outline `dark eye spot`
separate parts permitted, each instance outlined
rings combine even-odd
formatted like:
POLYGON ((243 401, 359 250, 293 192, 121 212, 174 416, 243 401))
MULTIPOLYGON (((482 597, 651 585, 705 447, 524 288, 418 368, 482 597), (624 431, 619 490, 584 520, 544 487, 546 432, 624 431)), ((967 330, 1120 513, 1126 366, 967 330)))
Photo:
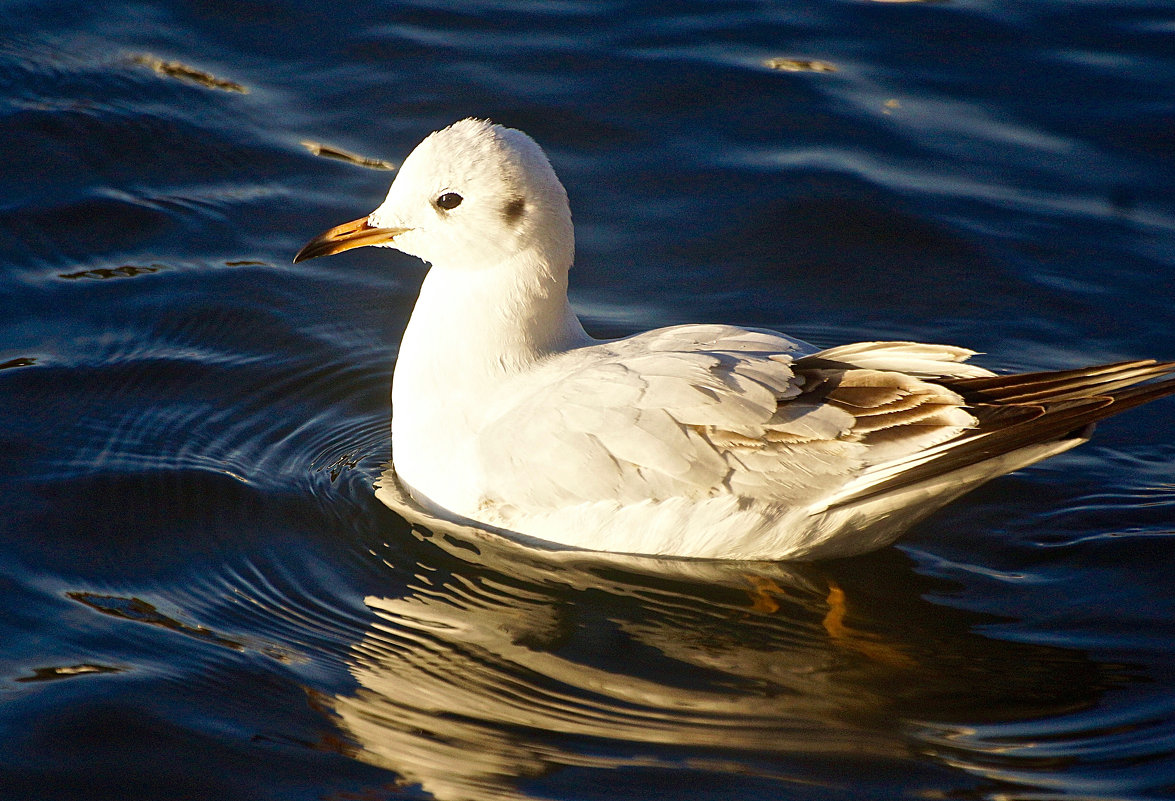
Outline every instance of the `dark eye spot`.
POLYGON ((502 214, 506 222, 512 225, 518 222, 525 210, 526 206, 525 198, 521 197, 514 197, 507 202, 503 208, 502 214))
POLYGON ((463 200, 462 196, 453 192, 447 192, 440 195, 435 201, 436 206, 441 209, 447 211, 456 208, 463 200))

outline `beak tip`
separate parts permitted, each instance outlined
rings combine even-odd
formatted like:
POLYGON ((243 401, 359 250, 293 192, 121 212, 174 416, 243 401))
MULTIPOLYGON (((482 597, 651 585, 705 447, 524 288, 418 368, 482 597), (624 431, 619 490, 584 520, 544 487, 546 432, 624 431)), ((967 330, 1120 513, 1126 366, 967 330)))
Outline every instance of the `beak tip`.
POLYGON ((362 218, 330 229, 307 243, 293 258, 293 264, 323 256, 330 255, 361 246, 391 243, 397 235, 408 229, 400 228, 375 228, 369 225, 367 218, 362 218))

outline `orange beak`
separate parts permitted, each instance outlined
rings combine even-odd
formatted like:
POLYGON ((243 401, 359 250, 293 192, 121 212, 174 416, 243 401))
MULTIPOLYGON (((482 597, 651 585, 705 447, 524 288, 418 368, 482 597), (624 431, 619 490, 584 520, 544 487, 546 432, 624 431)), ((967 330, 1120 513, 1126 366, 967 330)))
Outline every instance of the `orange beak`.
POLYGON ((294 263, 323 256, 331 255, 354 248, 392 242, 396 236, 410 229, 404 228, 378 228, 370 226, 366 218, 361 218, 332 228, 316 237, 306 244, 293 259, 294 263))

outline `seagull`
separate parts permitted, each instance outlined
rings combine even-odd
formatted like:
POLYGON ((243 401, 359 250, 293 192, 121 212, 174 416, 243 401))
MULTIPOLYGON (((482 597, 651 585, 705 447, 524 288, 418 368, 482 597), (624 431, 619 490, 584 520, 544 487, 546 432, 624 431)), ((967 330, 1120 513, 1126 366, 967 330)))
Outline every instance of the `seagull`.
POLYGON ((309 242, 293 260, 298 262, 363 246, 392 247, 431 264, 398 351, 392 386, 392 446, 394 473, 413 501, 433 516, 544 541, 558 547, 655 556, 737 560, 813 560, 853 555, 889 545, 914 523, 982 483, 1073 448, 1089 438, 1095 421, 1175 392, 1175 362, 1127 361, 1080 369, 1000 375, 966 362, 975 352, 954 346, 896 341, 859 342, 822 350, 778 332, 716 324, 676 325, 609 341, 588 336, 567 299, 575 240, 567 195, 541 148, 524 133, 483 120, 466 118, 428 136, 405 159, 383 203, 366 217, 332 228, 309 242))

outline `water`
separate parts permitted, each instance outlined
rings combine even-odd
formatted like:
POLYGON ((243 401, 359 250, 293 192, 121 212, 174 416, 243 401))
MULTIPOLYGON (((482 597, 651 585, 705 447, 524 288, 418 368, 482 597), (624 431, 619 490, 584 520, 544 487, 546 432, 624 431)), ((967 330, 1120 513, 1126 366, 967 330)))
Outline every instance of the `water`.
POLYGON ((1175 795, 1175 587, 1166 560, 1175 521, 1175 432, 1169 400, 1102 425, 1093 444, 989 486, 931 518, 895 547, 852 560, 805 566, 670 565, 543 554, 462 531, 415 528, 372 497, 389 451, 389 376, 423 268, 394 252, 360 252, 293 266, 289 259, 311 235, 376 207, 393 173, 329 155, 336 150, 396 164, 426 132, 474 114, 527 130, 546 148, 571 197, 579 244, 572 299, 593 334, 616 335, 674 322, 717 321, 778 328, 820 344, 884 337, 946 341, 981 349, 986 365, 1037 370, 1141 355, 1174 359, 1175 302, 1175 10, 1163 2, 902 3, 202 2, 112 3, 6 2, 0 17, 0 481, 6 494, 0 540, 0 791, 3 799, 840 798, 1142 799, 1175 795))

